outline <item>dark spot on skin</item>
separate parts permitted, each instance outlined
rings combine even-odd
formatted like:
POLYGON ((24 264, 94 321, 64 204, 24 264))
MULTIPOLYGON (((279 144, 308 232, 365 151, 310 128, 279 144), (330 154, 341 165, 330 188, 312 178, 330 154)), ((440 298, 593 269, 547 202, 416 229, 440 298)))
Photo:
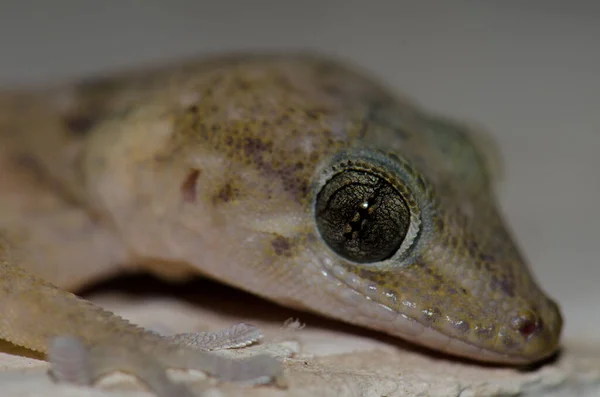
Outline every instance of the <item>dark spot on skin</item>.
POLYGON ((508 296, 513 297, 515 296, 515 287, 514 280, 511 279, 507 277, 505 277, 501 279, 500 284, 502 291, 508 295, 508 296))
POLYGON ((503 293, 510 297, 515 297, 515 288, 514 281, 507 277, 498 278, 497 276, 493 275, 491 279, 491 287, 495 290, 499 288, 503 291, 503 293))
POLYGON ((309 184, 306 179, 299 177, 298 173, 304 169, 304 164, 301 162, 284 166, 275 169, 272 164, 265 163, 261 161, 256 163, 259 168, 267 174, 276 175, 281 180, 283 189, 297 197, 305 197, 309 189, 309 184))
POLYGON ((494 326, 492 325, 488 325, 486 326, 482 326, 476 327, 474 331, 477 336, 482 339, 487 339, 491 338, 494 334, 494 326))
POLYGON ((433 308, 425 309, 421 311, 423 321, 427 323, 432 324, 436 322, 441 316, 441 312, 438 308, 434 307, 433 308))
POLYGON ((255 138, 244 138, 244 149, 245 155, 253 158, 255 162, 262 162, 262 160, 259 156, 264 152, 269 150, 271 147, 271 145, 260 140, 255 138))
POLYGON ((28 171, 31 176, 34 177, 36 182, 41 183, 48 177, 44 174, 44 170, 32 155, 25 153, 15 153, 11 155, 11 162, 17 167, 28 171))
POLYGON ((318 240, 317 236, 313 233, 307 233, 305 237, 307 242, 310 244, 312 244, 318 241, 318 240))
POLYGON ((198 114, 198 110, 199 110, 197 105, 192 105, 187 108, 188 112, 196 114, 197 112, 198 114))
POLYGON ((458 292, 454 287, 448 286, 447 285, 446 290, 447 294, 452 295, 456 295, 458 292))
POLYGON ((445 224, 442 218, 437 216, 433 218, 433 221, 436 229, 441 232, 442 231, 444 230, 445 226, 445 224))
POLYGON ((282 236, 278 236, 272 240, 271 243, 272 246, 276 255, 281 256, 291 257, 291 245, 290 240, 282 236))
POLYGON ((478 253, 479 249, 478 244, 474 241, 471 239, 470 238, 467 242, 467 249, 469 253, 471 256, 475 256, 478 253))
POLYGON ((467 333, 470 329, 470 324, 466 321, 462 320, 458 320, 453 322, 452 323, 453 327, 458 331, 464 334, 465 333, 467 333))
MULTIPOLYGON (((354 274, 358 275, 361 279, 368 280, 375 282, 378 286, 389 285, 391 272, 376 270, 370 270, 366 268, 359 266, 348 266, 345 268, 354 274)), ((394 296, 394 301, 398 298, 395 296, 396 292, 401 292, 405 290, 401 284, 396 283, 392 283, 395 292, 392 291, 394 296)), ((387 291, 390 292, 390 290, 387 291)))
POLYGON ((66 128, 68 132, 74 135, 84 135, 89 132, 96 123, 96 119, 84 114, 78 114, 74 115, 69 115, 64 118, 64 123, 66 128))
POLYGON ((427 267, 423 258, 419 257, 417 257, 413 263, 413 267, 414 266, 418 268, 427 268, 427 267))
POLYGON ((319 116, 323 111, 319 109, 306 109, 305 112, 307 117, 311 119, 316 120, 320 117, 319 116))
POLYGON ((200 170, 196 169, 190 169, 185 179, 181 185, 181 191, 184 202, 191 203, 195 203, 197 196, 197 181, 200 174, 200 170))
POLYGON ((232 185, 231 181, 227 181, 218 191, 213 198, 213 206, 219 203, 226 203, 231 201, 239 195, 239 191, 232 185))
POLYGON ((26 153, 11 153, 11 162, 19 167, 22 167, 28 169, 35 167, 39 167, 34 157, 30 154, 26 153))

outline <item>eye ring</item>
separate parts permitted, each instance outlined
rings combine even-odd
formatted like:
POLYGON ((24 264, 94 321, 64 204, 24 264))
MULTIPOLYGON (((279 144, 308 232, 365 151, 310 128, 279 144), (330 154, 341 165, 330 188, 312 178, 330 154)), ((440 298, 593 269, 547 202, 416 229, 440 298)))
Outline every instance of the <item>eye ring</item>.
POLYGON ((366 151, 357 153, 340 153, 323 174, 314 202, 314 214, 316 227, 321 238, 329 248, 344 260, 365 265, 383 262, 403 255, 413 244, 420 230, 420 209, 408 185, 402 177, 412 175, 411 170, 403 166, 408 165, 396 156, 378 152, 366 151))

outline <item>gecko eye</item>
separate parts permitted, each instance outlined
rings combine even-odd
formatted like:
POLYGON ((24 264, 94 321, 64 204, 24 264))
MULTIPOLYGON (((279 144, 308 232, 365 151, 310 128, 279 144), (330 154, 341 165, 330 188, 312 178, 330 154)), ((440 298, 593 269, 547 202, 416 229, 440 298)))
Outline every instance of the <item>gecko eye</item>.
POLYGON ((407 234, 411 221, 410 210, 402 194, 381 176, 365 170, 348 169, 332 176, 321 189, 316 198, 316 223, 323 240, 339 255, 348 260, 360 263, 368 263, 380 261, 390 258, 398 251, 407 234))

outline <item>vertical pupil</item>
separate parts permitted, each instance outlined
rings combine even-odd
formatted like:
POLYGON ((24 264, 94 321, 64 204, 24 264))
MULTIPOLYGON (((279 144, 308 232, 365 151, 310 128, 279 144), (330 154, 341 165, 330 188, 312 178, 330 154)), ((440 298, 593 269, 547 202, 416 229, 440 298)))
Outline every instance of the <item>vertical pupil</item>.
POLYGON ((345 233, 344 234, 347 240, 355 238, 359 236, 363 228, 368 220, 370 209, 374 200, 373 198, 369 198, 368 201, 363 201, 359 206, 356 214, 354 218, 348 224, 350 231, 345 233))

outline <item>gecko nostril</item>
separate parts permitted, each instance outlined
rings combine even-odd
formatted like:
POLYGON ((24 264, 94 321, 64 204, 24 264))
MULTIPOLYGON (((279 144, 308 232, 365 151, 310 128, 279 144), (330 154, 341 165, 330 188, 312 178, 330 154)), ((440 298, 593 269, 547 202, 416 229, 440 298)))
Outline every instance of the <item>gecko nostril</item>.
POLYGON ((541 329, 540 325, 534 322, 526 322, 519 330, 519 331, 524 337, 528 338, 532 335, 536 333, 539 329, 541 329))
POLYGON ((510 322, 511 328, 519 332, 524 338, 528 339, 539 332, 543 327, 543 323, 535 314, 530 311, 523 311, 512 318, 510 322))

